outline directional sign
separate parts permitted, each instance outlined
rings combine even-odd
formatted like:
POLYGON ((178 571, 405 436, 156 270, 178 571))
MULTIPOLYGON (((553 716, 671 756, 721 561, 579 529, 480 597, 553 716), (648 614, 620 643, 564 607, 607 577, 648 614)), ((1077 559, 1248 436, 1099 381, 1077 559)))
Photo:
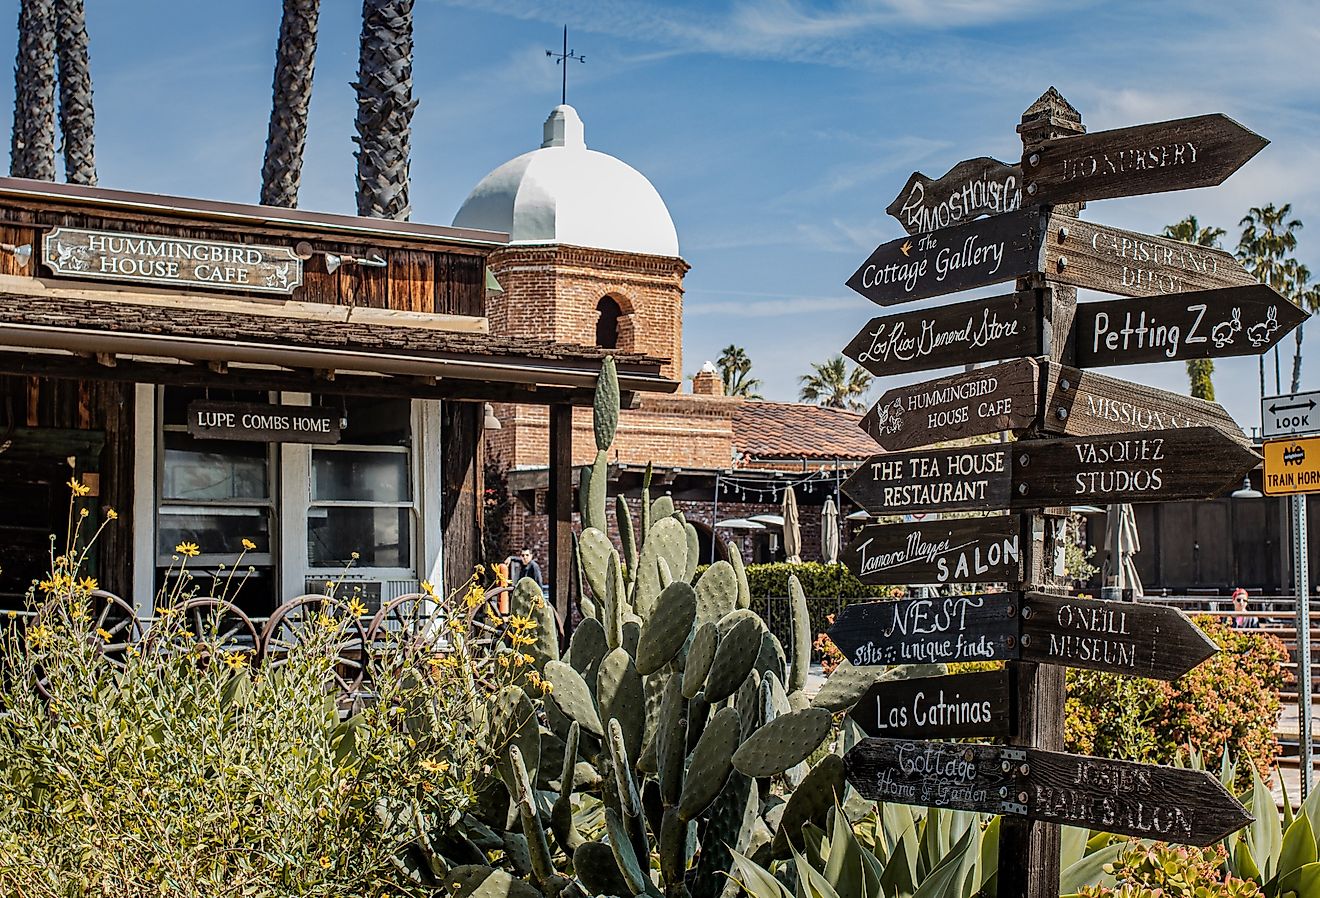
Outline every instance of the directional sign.
POLYGON ((981 157, 960 162, 936 181, 919 172, 914 172, 900 193, 885 211, 896 219, 910 235, 939 229, 984 215, 1015 211, 1022 205, 1022 171, 1019 165, 1010 165, 988 157, 981 157))
POLYGON ((852 339, 843 353, 876 376, 928 370, 959 365, 1041 354, 1041 341, 1037 315, 1038 302, 1050 300, 1047 291, 1043 301, 1034 290, 1015 293, 874 318, 852 339))
POLYGON ((847 282, 847 286, 880 305, 890 305, 1013 280, 1018 277, 1039 270, 1041 252, 1042 222, 1040 210, 1033 207, 899 239, 879 246, 847 282))
POLYGON ((1240 427, 1219 404, 1105 376, 1091 371, 1085 371, 1049 362, 1041 374, 1045 381, 1045 411, 1040 424, 1045 430, 1066 435, 1089 436, 1190 427, 1213 427, 1232 440, 1248 446, 1249 440, 1240 427))
POLYGON ((1013 734, 1015 693, 1011 672, 1006 669, 943 676, 875 682, 851 710, 849 716, 867 735, 895 738, 946 738, 1007 737, 1013 734))
POLYGON ((1206 846, 1251 823, 1253 818, 1210 772, 1105 759, 1038 749, 979 744, 912 741, 869 737, 850 750, 844 757, 847 779, 865 799, 922 806, 1015 815, 1033 819, 1176 843, 1206 846))
POLYGON ((1075 437, 940 450, 922 450, 873 456, 843 483, 843 490, 852 500, 874 514, 1045 507, 1076 504, 1141 503, 1216 497, 1240 483, 1243 476, 1260 462, 1257 454, 1211 427, 1192 427, 1090 437, 1075 437))
POLYGON ((1263 491, 1268 495, 1287 495, 1320 492, 1320 437, 1266 441, 1263 446, 1264 462, 1263 491))
POLYGON ((1220 113, 1052 139, 1026 149, 1023 158, 1028 203, 1061 204, 1096 199, 1131 196, 1218 185, 1270 142, 1220 113))
POLYGON ((1077 365, 1083 368, 1263 354, 1306 319, 1306 314, 1265 284, 1252 285, 1201 291, 1136 300, 1120 300, 1078 304, 1074 321, 1077 365))
POLYGON ((1055 213, 1050 216, 1045 243, 1045 271, 1053 281, 1125 296, 1151 296, 1253 284, 1258 282, 1233 256, 1222 250, 1109 227, 1055 213))
POLYGON ((981 595, 964 595, 931 599, 920 598, 891 601, 852 602, 847 604, 827 633, 848 661, 857 665, 887 665, 917 663, 946 663, 1016 658, 1019 632, 1018 593, 992 593, 981 595))
POLYGON ((1027 427, 1035 422, 1037 408, 1038 370, 1033 359, 1022 358, 991 367, 888 390, 860 422, 860 426, 884 448, 891 451, 1027 427))
POLYGON ((1265 398, 1261 399, 1262 437, 1267 440, 1279 437, 1308 435, 1320 433, 1320 390, 1265 398))
POLYGON ((926 521, 896 524, 869 525, 862 528, 841 555, 843 563, 865 583, 883 585, 998 583, 1019 581, 1022 574, 1021 551, 1021 519, 1015 515, 995 515, 983 517, 926 521))
POLYGON ((1021 601, 1021 657, 1025 660, 1165 680, 1177 679, 1220 650, 1181 610, 1166 606, 1029 593, 1021 601))

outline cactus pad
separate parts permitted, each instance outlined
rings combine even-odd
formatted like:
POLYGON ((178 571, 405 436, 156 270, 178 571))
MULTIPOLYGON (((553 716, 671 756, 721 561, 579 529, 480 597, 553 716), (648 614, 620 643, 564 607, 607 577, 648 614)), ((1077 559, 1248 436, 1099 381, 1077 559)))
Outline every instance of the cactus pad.
POLYGON ((650 515, 652 522, 658 522, 663 519, 675 516, 676 510, 672 497, 668 495, 658 496, 652 503, 650 515))
POLYGON ((658 560, 664 558, 671 573, 676 570, 683 571, 686 565, 687 540, 683 525, 671 517, 655 521, 647 535, 640 554, 633 600, 636 613, 646 621, 654 611, 662 588, 658 560))
POLYGON ((655 888, 644 872, 633 849, 623 822, 613 807, 606 807, 605 816, 611 851, 618 869, 626 883, 628 891, 635 894, 654 894, 655 888))
POLYGON ((657 766, 662 798, 666 806, 678 804, 681 792, 686 754, 687 723, 686 700, 682 697, 679 679, 675 676, 670 676, 667 680, 656 731, 657 766))
POLYGON ((587 486, 587 503, 586 510, 590 516, 582 518, 584 527, 593 527, 605 532, 608 528, 606 509, 608 478, 608 457, 606 451, 598 450, 587 486))
POLYGON ((692 898, 717 898, 724 895, 739 895, 740 891, 735 882, 728 877, 732 862, 732 850, 743 851, 750 840, 755 822, 758 818, 759 800, 754 780, 734 771, 710 808, 700 834, 701 848, 697 864, 688 883, 692 898))
POLYGON ((601 663, 597 683, 597 695, 601 717, 604 721, 619 720, 629 757, 636 759, 641 751, 645 713, 645 697, 642 677, 636 669, 633 660, 625 649, 615 649, 609 653, 601 663))
POLYGON ((444 894, 456 898, 540 898, 543 894, 530 885, 501 870, 481 865, 463 865, 452 868, 444 877, 444 894))
POLYGON ((524 577, 515 585, 510 598, 511 615, 529 618, 536 622, 535 642, 525 647, 527 653, 533 656, 535 665, 539 670, 548 661, 559 659, 558 628, 553 610, 545 600, 541 588, 534 580, 524 577))
POLYGON ((703 573, 697 583, 697 618, 699 622, 718 621, 737 607, 738 586, 736 571, 728 561, 717 561, 703 573))
POLYGON ((808 823, 822 824, 830 809, 843 798, 845 787, 845 770, 842 758, 831 754, 826 756, 809 771, 798 786, 790 795, 782 811, 772 846, 772 852, 775 857, 788 857, 790 841, 794 847, 802 848, 801 830, 808 823))
POLYGON ((783 648, 777 637, 767 630, 763 637, 761 646, 755 664, 755 669, 763 675, 768 672, 773 672, 783 684, 787 677, 787 664, 783 648))
POLYGON ((619 419, 620 403, 620 396, 617 372, 613 357, 607 357, 603 360, 600 373, 597 380, 593 403, 593 430, 597 449, 601 451, 608 450, 613 442, 619 419))
POLYGON ((698 627, 689 649, 682 684, 682 691, 685 698, 691 700, 701 691, 717 650, 719 637, 717 624, 711 620, 698 627))
POLYGON ((678 809, 684 820, 690 820, 702 814, 711 804, 722 789, 732 769, 731 757, 738 746, 741 732, 741 718, 736 710, 727 707, 719 710, 705 727, 693 752, 683 787, 678 809))
POLYGON ((544 677, 552 688, 551 697, 560 710, 571 720, 579 722, 582 729, 599 738, 605 734, 597 708, 590 689, 583 677, 569 665, 559 661, 552 661, 545 664, 544 677))
POLYGON ((675 575, 680 577, 686 583, 691 583, 695 576, 700 557, 700 539, 695 526, 685 521, 684 526, 687 548, 685 559, 685 565, 681 573, 676 571, 675 575))
POLYGON ((615 554, 615 550, 608 537, 604 532, 594 527, 588 527, 583 529, 578 539, 578 553, 585 578, 593 596, 600 600, 606 595, 609 556, 615 554))
POLYGON ((736 618, 721 637, 707 676, 704 690, 706 699, 713 704, 733 694, 752 671, 760 646, 765 627, 760 618, 750 611, 733 611, 724 620, 736 618))
POLYGON ((779 717, 756 730, 734 753, 733 764, 740 772, 753 777, 764 777, 780 773, 806 759, 818 748, 829 734, 832 721, 831 712, 821 708, 807 708, 779 717))
POLYGON ((805 687, 810 661, 812 637, 808 608, 805 595, 800 583, 795 575, 789 575, 789 589, 791 600, 792 630, 791 663, 788 673, 789 679, 786 685, 790 692, 801 690, 805 687))
POLYGON ((503 688, 497 696, 492 717, 493 744, 496 748, 497 767, 500 777, 509 789, 513 792, 514 772, 509 761, 510 747, 515 746, 519 749, 530 775, 534 776, 540 764, 540 748, 541 742, 536 707, 520 686, 510 685, 503 688))
POLYGON ((736 608, 745 609, 750 608, 751 602, 750 585, 747 577, 746 570, 740 551, 734 541, 728 541, 726 544, 729 562, 736 574, 737 590, 736 608))
POLYGON ((605 631, 601 623, 593 618, 584 618, 574 631, 570 641, 568 656, 568 663, 582 675, 589 687, 594 689, 599 665, 608 649, 605 631))
POLYGON ((585 842, 575 849, 572 856, 575 874, 593 895, 631 895, 631 890, 620 872, 610 846, 599 842, 585 842))
POLYGON ((697 608, 697 592, 685 582, 673 582, 663 590, 658 600, 657 613, 653 614, 643 630, 637 648, 636 664, 639 674, 649 675, 657 671, 675 657, 682 648, 690 635, 697 608))
POLYGON ((811 701, 811 707, 823 708, 835 713, 851 708, 874 683, 879 682, 942 675, 945 671, 944 665, 934 664, 904 665, 895 667, 851 665, 845 658, 833 672, 811 701))

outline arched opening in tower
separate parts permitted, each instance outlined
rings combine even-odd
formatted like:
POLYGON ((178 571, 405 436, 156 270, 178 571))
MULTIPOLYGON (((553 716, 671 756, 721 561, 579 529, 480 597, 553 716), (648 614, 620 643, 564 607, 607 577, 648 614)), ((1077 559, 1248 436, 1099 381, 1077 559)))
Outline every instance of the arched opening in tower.
POLYGON ((611 296, 604 296, 598 301, 597 306, 598 317, 596 325, 596 334, 595 343, 599 348, 614 349, 618 348, 619 332, 619 320, 622 313, 619 305, 611 296))

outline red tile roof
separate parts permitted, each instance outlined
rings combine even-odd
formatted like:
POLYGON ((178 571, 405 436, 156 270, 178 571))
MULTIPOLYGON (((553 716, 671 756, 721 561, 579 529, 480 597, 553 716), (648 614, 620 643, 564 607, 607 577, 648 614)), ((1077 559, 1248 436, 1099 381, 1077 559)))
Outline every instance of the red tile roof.
POLYGON ((744 401, 738 403, 733 412, 733 447, 747 458, 863 459, 882 450, 858 425, 863 415, 849 411, 806 404, 759 401, 744 401))

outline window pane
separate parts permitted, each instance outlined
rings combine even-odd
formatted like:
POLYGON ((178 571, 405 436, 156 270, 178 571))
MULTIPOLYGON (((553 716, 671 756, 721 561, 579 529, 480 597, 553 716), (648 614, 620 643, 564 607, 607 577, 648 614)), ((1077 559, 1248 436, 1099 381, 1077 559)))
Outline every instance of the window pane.
POLYGON ((242 540, 247 539, 255 543, 256 548, 249 551, 245 562, 269 558, 270 548, 268 513, 263 509, 226 509, 224 514, 198 511, 179 514, 163 513, 159 516, 158 537, 158 553, 166 559, 175 553, 174 547, 185 542, 196 543, 203 556, 236 556, 243 551, 242 540))
POLYGON ((314 479, 313 486, 313 501, 325 501, 411 502, 408 455, 401 452, 392 452, 313 450, 314 479))
POLYGON ((268 450, 266 444, 207 440, 197 440, 184 433, 170 432, 164 434, 165 445, 163 497, 167 499, 190 501, 214 501, 264 499, 268 497, 267 478, 268 450))
POLYGON ((407 399, 355 398, 316 396, 313 400, 313 404, 338 410, 346 422, 341 432, 341 443, 354 445, 406 446, 409 442, 411 422, 411 401, 407 399))
POLYGON ((270 403, 270 394, 264 391, 252 391, 214 388, 200 388, 166 387, 163 392, 162 410, 164 425, 183 425, 187 423, 186 406, 194 401, 237 402, 264 405, 270 403))
POLYGON ((411 566, 410 510, 405 508, 320 507, 309 510, 308 531, 308 556, 310 565, 321 567, 337 567, 350 563, 355 552, 360 555, 354 564, 358 567, 392 567, 405 568, 411 566))

